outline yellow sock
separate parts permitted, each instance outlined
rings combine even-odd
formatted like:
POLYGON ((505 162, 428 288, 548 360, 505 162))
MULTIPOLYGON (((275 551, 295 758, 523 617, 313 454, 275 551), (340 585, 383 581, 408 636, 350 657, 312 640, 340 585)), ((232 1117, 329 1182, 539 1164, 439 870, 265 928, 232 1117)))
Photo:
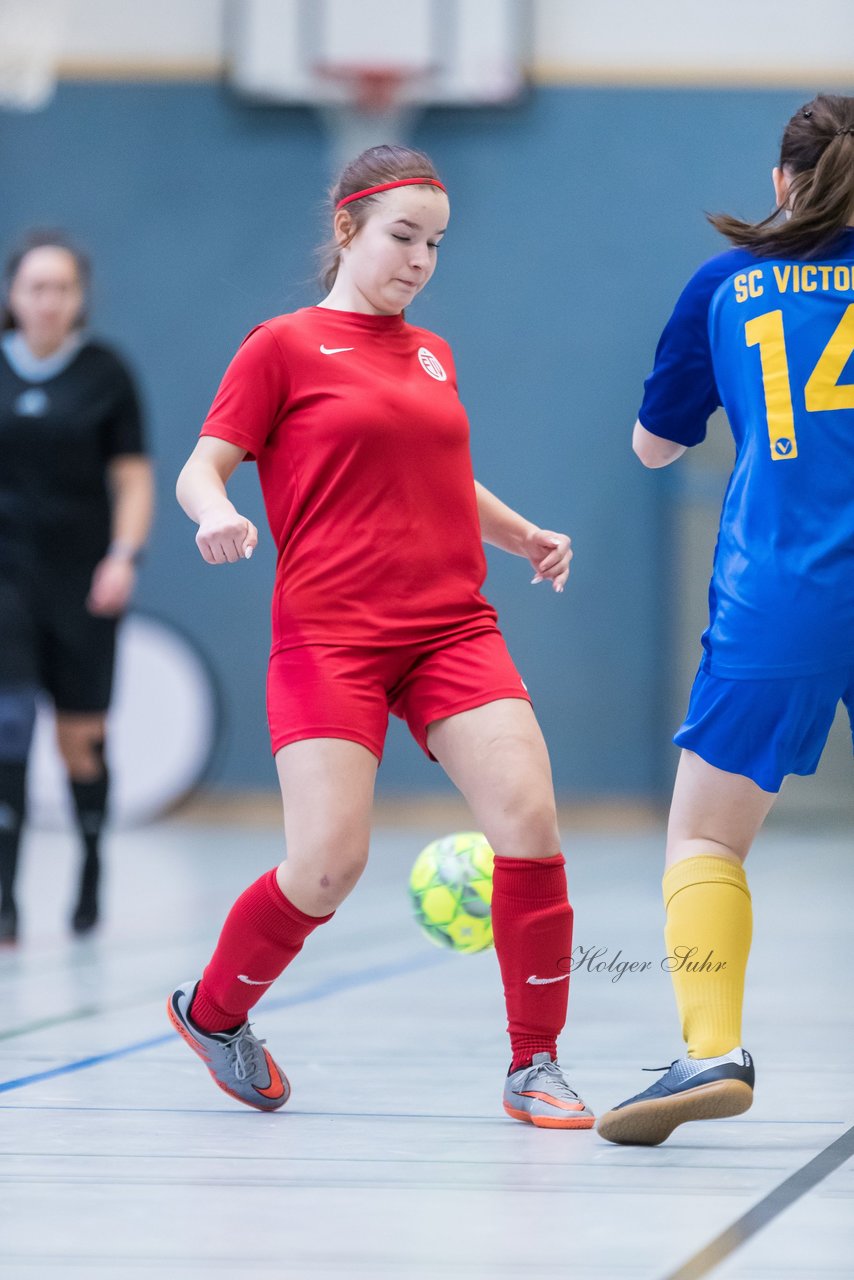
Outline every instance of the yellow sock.
POLYGON ((683 1035, 691 1059, 721 1056, 741 1044, 741 1019, 747 961, 752 937, 752 904, 744 869, 733 861, 713 855, 703 855, 679 861, 665 872, 662 883, 666 913, 665 938, 668 959, 683 1035))

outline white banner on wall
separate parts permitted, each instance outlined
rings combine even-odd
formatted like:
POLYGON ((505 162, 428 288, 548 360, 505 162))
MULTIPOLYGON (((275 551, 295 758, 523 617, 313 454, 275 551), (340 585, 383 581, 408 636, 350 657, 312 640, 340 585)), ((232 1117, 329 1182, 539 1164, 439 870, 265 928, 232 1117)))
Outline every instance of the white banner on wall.
MULTIPOLYGON (((854 45, 854 1, 846 0, 746 0, 642 0, 531 0, 531 71, 533 79, 557 82, 770 84, 795 82, 801 87, 830 88, 851 83, 854 45)), ((69 19, 62 52, 64 75, 126 76, 222 75, 228 54, 229 30, 244 0, 103 0, 68 0, 69 19)), ((481 28, 489 34, 491 0, 481 0, 481 28)), ((443 0, 430 0, 430 9, 441 16, 443 0)))

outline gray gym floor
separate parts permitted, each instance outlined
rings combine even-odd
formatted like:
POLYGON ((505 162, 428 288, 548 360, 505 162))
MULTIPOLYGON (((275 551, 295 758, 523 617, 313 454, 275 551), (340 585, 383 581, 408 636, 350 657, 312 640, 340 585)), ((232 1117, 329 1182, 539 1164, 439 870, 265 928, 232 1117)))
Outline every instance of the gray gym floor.
MULTIPOLYGON (((255 1113, 226 1098, 167 1024, 163 1006, 173 984, 199 973, 233 897, 279 858, 280 837, 272 827, 207 826, 175 820, 109 837, 108 921, 97 937, 78 943, 65 935, 74 850, 70 835, 33 833, 26 840, 21 892, 25 933, 18 950, 0 953, 0 1274, 23 1279, 220 1276, 474 1280, 558 1275, 591 1280, 662 1280, 666 1277, 839 1278, 854 1274, 854 1082, 851 984, 854 865, 851 832, 772 827, 759 839, 749 866, 756 924, 749 976, 745 1041, 758 1062, 757 1101, 745 1117, 682 1128, 660 1149, 616 1148, 592 1133, 537 1131, 505 1118, 500 1101, 508 1054, 495 953, 459 958, 423 940, 409 915, 404 885, 415 854, 438 830, 414 825, 376 830, 371 864, 357 891, 258 1007, 254 1023, 292 1079, 292 1101, 277 1115, 255 1113)), ((598 1113, 654 1080, 640 1068, 666 1065, 680 1048, 670 981, 661 971, 660 830, 569 830, 565 840, 578 946, 602 949, 604 960, 652 961, 645 972, 575 972, 561 1053, 574 1085, 598 1113)))

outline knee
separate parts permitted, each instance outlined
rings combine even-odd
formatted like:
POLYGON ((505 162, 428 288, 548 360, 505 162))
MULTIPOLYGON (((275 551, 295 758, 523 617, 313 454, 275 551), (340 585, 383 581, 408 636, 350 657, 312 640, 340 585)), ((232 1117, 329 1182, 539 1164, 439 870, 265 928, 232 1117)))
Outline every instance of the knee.
POLYGON ((666 845, 665 869, 668 870, 679 862, 702 856, 713 857, 732 862, 740 866, 746 861, 750 846, 748 842, 732 841, 727 843, 706 838, 676 838, 670 837, 666 845))
POLYGON ((80 730, 59 725, 57 733, 58 747, 68 773, 73 780, 81 782, 93 782, 102 777, 105 771, 104 744, 103 730, 80 730))
POLYGON ((336 906, 346 898, 353 890, 364 872, 367 862, 367 851, 355 850, 328 863, 320 869, 317 878, 318 891, 322 895, 335 902, 336 906))
POLYGON ((533 795, 521 790, 505 797, 496 818, 494 834, 490 842, 496 854, 513 857, 541 857, 556 854, 560 851, 560 838, 554 801, 551 795, 533 795))
POLYGON ((554 793, 548 757, 538 729, 535 735, 527 730, 523 732, 504 732, 486 743, 484 753, 490 764, 488 786, 480 788, 477 798, 477 810, 488 827, 487 836, 495 852, 503 856, 538 858, 559 852, 560 844, 554 793))
POLYGON ((298 908, 311 915, 325 915, 337 909, 355 888, 366 866, 368 855, 368 847, 354 846, 338 850, 334 854, 324 851, 290 853, 278 872, 278 882, 283 891, 298 908))

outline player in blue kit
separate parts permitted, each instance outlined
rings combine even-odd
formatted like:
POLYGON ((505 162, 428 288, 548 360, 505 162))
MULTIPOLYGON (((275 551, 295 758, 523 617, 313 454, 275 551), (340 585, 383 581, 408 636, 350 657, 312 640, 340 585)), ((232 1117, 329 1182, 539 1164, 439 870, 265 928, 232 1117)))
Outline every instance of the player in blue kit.
POLYGON ((664 894, 666 950, 687 1050, 653 1086, 600 1117, 600 1134, 616 1143, 658 1144, 684 1121, 740 1114, 752 1103, 754 1076, 752 1058, 741 1046, 741 1010, 752 927, 751 900, 742 864, 788 773, 814 773, 840 700, 854 714, 854 97, 820 95, 793 115, 783 136, 779 166, 772 172, 778 207, 757 225, 721 215, 709 220, 737 247, 702 265, 684 290, 660 340, 632 440, 635 451, 647 467, 667 466, 704 439, 708 416, 720 405, 726 410, 735 440, 736 459, 724 501, 710 589, 710 619, 686 718, 674 740, 682 749, 668 825, 664 894))

